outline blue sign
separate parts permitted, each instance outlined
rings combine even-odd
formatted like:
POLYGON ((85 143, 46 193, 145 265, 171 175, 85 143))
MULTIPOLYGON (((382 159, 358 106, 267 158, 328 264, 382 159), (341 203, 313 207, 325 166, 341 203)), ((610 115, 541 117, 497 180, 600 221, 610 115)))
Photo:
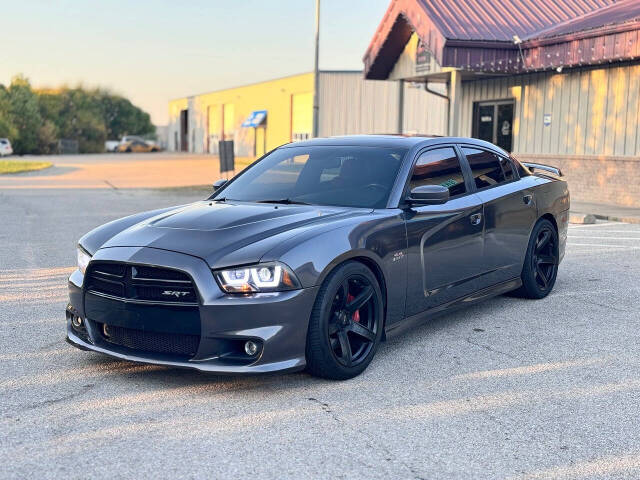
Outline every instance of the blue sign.
POLYGON ((242 123, 241 127, 257 127, 261 125, 266 121, 267 111, 265 110, 261 110, 257 111, 253 111, 246 120, 242 123))

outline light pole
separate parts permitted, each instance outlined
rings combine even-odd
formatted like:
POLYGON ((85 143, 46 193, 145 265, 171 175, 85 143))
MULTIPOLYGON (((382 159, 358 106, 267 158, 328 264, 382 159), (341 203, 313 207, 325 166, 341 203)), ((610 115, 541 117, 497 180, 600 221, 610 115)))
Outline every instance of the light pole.
POLYGON ((318 137, 319 129, 319 103, 318 99, 319 91, 319 39, 320 17, 320 0, 316 0, 315 17, 315 47, 314 70, 314 85, 313 108, 313 138, 318 137))

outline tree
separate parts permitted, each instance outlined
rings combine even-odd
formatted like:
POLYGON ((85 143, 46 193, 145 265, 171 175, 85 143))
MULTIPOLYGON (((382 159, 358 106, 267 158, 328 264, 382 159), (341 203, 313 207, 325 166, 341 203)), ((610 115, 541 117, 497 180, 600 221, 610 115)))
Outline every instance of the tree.
POLYGON ((155 129, 148 114, 132 104, 129 100, 102 89, 87 89, 80 86, 73 88, 43 89, 34 91, 26 78, 19 76, 14 78, 8 89, 0 85, 0 137, 9 137, 16 153, 51 153, 55 151, 58 139, 77 140, 80 153, 104 152, 104 142, 108 139, 118 139, 125 135, 155 136, 155 129))
POLYGON ((112 139, 118 139, 126 135, 131 135, 150 136, 155 134, 155 127, 151 122, 148 114, 132 104, 130 101, 122 97, 102 91, 100 94, 100 100, 107 130, 108 137, 112 139))
POLYGON ((0 138, 7 138, 13 143, 17 137, 18 133, 11 116, 11 111, 9 99, 9 95, 6 89, 3 85, 0 85, 0 138))
POLYGON ((18 76, 13 78, 12 82, 8 90, 8 96, 10 116, 17 130, 17 134, 12 144, 14 152, 18 154, 38 153, 38 133, 42 120, 39 109, 38 98, 32 90, 28 80, 22 76, 18 76))
POLYGON ((38 134, 38 153, 43 154, 54 154, 57 150, 57 144, 58 138, 57 129, 54 123, 46 119, 39 129, 38 134))

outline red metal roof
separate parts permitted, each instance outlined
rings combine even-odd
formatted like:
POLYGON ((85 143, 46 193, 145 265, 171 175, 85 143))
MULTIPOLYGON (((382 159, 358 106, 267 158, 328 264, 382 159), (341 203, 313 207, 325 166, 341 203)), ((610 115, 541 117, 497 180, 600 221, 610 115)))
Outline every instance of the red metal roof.
POLYGON ((636 0, 619 0, 618 2, 598 10, 586 14, 578 18, 558 24, 544 30, 539 31, 531 35, 532 39, 540 39, 584 32, 594 29, 627 24, 626 23, 636 22, 640 20, 640 1, 636 0))
POLYGON ((616 0, 454 0, 416 0, 434 22, 445 38, 459 40, 512 41, 514 34, 523 38, 554 25, 571 20, 598 9, 613 4, 616 0))
POLYGON ((387 11, 374 36, 364 57, 365 77, 371 79, 386 79, 413 32, 423 41, 441 66, 484 72, 509 73, 556 68, 560 66, 575 66, 615 61, 636 60, 640 54, 640 0, 392 0, 387 11), (514 44, 514 34, 524 41, 519 47, 514 44))

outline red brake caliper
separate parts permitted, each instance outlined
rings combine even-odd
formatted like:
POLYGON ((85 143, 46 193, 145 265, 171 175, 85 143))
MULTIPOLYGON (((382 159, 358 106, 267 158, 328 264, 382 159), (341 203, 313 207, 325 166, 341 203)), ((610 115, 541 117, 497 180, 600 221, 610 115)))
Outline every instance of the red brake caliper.
MULTIPOLYGON (((359 309, 355 311, 352 317, 352 320, 359 323, 360 320, 359 309)), ((347 298, 347 302, 351 302, 355 297, 353 295, 349 294, 348 294, 347 298)))

